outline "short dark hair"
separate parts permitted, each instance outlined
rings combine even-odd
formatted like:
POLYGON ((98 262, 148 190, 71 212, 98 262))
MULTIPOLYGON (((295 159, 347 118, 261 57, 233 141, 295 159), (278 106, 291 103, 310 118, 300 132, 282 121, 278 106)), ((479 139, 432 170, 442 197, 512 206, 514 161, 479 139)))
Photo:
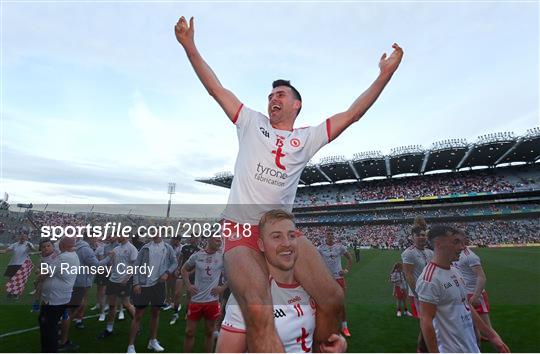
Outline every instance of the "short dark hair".
POLYGON ((440 237, 448 236, 448 234, 452 235, 456 233, 458 231, 452 227, 444 225, 439 225, 432 227, 428 232, 428 239, 431 243, 435 238, 440 237))
POLYGON ((43 245, 44 244, 48 242, 52 244, 54 243, 49 239, 44 239, 40 241, 39 244, 38 248, 40 251, 43 245))
MULTIPOLYGON (((289 80, 277 79, 279 80, 275 80, 272 84, 272 88, 280 87, 281 86, 285 86, 291 88, 292 91, 296 99, 302 102, 302 100, 301 96, 299 92, 295 87, 291 85, 290 80, 289 80)), ((302 107, 301 106, 298 110, 298 113, 297 116, 300 112, 302 107)))

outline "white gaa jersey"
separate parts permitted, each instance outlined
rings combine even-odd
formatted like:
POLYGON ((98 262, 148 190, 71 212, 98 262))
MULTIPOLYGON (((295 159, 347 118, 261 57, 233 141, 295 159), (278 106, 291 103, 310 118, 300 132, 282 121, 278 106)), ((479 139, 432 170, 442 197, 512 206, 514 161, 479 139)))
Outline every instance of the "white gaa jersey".
POLYGON ((417 281, 416 286, 416 290, 420 301, 433 304, 437 306, 437 311, 433 321, 438 348, 441 353, 450 352, 464 353, 469 352, 480 352, 476 340, 470 306, 467 297, 464 280, 459 270, 453 266, 448 269, 442 268, 431 262, 424 269, 417 281))
POLYGON ((302 171, 308 162, 322 146, 328 143, 329 139, 330 124, 329 120, 315 127, 308 127, 286 131, 274 129, 271 125, 269 118, 242 105, 235 122, 239 144, 239 149, 234 170, 234 176, 226 208, 222 214, 223 218, 239 223, 246 223, 257 225, 263 213, 269 210, 279 208, 291 211, 302 171))
POLYGON ((331 273, 334 278, 342 278, 343 276, 339 274, 342 270, 341 257, 347 252, 347 248, 343 244, 335 243, 331 246, 325 244, 319 245, 318 250, 331 273))
POLYGON ((481 262, 480 258, 471 250, 467 247, 461 252, 459 260, 453 264, 458 268, 463 276, 465 282, 467 293, 472 294, 475 290, 477 279, 476 274, 472 268, 476 266, 480 266, 481 262))
MULTIPOLYGON (((276 330, 280 339, 283 344, 285 352, 293 352, 297 353, 308 352, 312 352, 313 336, 315 328, 315 321, 316 307, 315 303, 303 288, 298 284, 293 285, 279 284, 273 279, 271 279, 271 293, 274 305, 274 318, 276 330)), ((233 294, 231 294, 226 307, 226 314, 222 324, 222 329, 228 331, 244 333, 246 332, 245 322, 239 306, 233 294)))
POLYGON ((220 276, 224 273, 223 253, 219 252, 209 253, 204 250, 200 250, 195 253, 187 260, 186 264, 189 269, 195 268, 195 281, 194 285, 199 292, 191 297, 191 301, 197 303, 211 302, 214 301, 219 300, 219 296, 212 295, 211 290, 219 285, 220 276))
MULTIPOLYGON (((413 245, 402 252, 401 256, 403 264, 412 264, 414 267, 413 272, 413 276, 417 281, 424 268, 433 257, 433 251, 427 248, 420 250, 413 245)), ((411 288, 409 288, 408 295, 411 296, 415 296, 411 288)))

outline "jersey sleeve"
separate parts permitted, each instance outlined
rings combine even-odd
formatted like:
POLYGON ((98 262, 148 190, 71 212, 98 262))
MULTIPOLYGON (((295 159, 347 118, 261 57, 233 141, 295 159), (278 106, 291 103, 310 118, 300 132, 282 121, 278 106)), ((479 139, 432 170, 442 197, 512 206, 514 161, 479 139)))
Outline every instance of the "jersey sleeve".
POLYGON ((268 119, 264 115, 249 108, 243 105, 242 105, 237 113, 237 117, 234 123, 236 125, 237 131, 238 140, 241 142, 246 132, 253 128, 253 125, 256 125, 258 119, 268 119))
POLYGON ((312 157, 325 145, 329 143, 329 137, 330 131, 329 120, 327 120, 317 126, 311 127, 306 128, 307 130, 306 144, 307 154, 312 157))
POLYGON ((440 303, 441 293, 441 289, 439 285, 434 278, 433 281, 425 281, 421 275, 417 282, 416 287, 416 291, 418 295, 418 299, 423 302, 431 303, 432 304, 437 305, 440 303))
POLYGON ((411 252, 408 252, 408 249, 401 254, 402 262, 405 264, 415 264, 414 258, 411 252))
POLYGON ((194 268, 196 264, 196 260, 198 253, 197 251, 196 253, 192 254, 185 263, 185 264, 188 268, 192 269, 194 268))
POLYGON ((481 265, 481 261, 479 257, 475 254, 471 252, 468 256, 467 258, 467 262, 470 268, 471 267, 479 266, 481 265))

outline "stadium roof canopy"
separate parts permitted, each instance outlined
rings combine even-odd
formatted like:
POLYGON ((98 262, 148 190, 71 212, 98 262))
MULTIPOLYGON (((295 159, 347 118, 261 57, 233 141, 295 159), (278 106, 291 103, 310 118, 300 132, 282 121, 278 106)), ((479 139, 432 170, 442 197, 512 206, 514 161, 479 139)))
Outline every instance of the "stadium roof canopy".
MULTIPOLYGON (((465 139, 451 139, 433 143, 430 149, 425 150, 420 146, 407 146, 394 148, 389 155, 384 155, 379 151, 371 151, 354 154, 353 159, 348 160, 341 156, 324 157, 318 164, 309 163, 301 174, 300 185, 311 185, 317 183, 333 183, 348 180, 360 180, 376 177, 388 177, 405 174, 422 174, 426 172, 446 170, 455 171, 462 169, 476 167, 494 167, 502 164, 515 163, 532 163, 540 160, 540 128, 536 127, 528 130, 525 135, 516 138, 513 133, 506 132, 490 134, 479 136, 475 143, 467 143, 465 139)), ((229 172, 223 172, 209 178, 198 178, 199 182, 230 188, 234 176, 229 172)))

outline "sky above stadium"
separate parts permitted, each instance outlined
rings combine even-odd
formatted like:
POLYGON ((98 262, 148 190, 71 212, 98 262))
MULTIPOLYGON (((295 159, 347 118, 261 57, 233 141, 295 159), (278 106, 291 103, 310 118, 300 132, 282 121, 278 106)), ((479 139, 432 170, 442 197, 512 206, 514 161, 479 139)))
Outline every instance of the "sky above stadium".
POLYGON ((177 193, 172 199, 178 203, 226 203, 228 190, 195 182, 196 177, 209 177, 220 171, 232 171, 238 146, 235 129, 198 81, 172 31, 179 16, 195 16, 196 40, 199 50, 223 83, 251 108, 264 112, 272 81, 278 78, 290 79, 303 95, 303 108, 295 126, 315 125, 334 113, 347 109, 354 99, 366 89, 378 74, 378 61, 383 52, 390 53, 393 41, 399 43, 405 51, 404 61, 375 105, 361 120, 315 156, 314 163, 326 156, 342 155, 350 159, 356 152, 379 150, 386 154, 394 147, 416 144, 429 148, 434 141, 462 137, 473 143, 480 134, 512 130, 517 136, 539 124, 539 6, 537 2, 436 3, 432 2, 303 2, 148 2, 15 1, 1 3, 2 115, 1 192, 9 192, 10 202, 57 203, 161 203, 167 200, 167 182, 177 182, 177 193))

